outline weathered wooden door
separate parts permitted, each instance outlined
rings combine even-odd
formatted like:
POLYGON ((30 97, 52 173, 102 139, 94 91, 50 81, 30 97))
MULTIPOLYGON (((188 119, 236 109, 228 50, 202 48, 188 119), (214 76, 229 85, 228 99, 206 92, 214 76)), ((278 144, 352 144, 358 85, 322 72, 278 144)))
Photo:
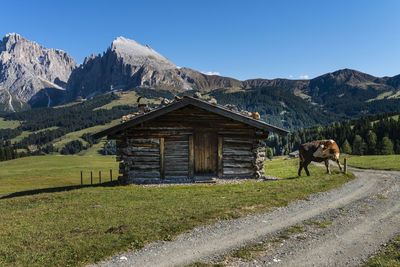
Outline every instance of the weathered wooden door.
POLYGON ((216 132, 199 132, 194 132, 194 167, 195 175, 217 175, 217 160, 218 146, 217 148, 218 140, 216 132))

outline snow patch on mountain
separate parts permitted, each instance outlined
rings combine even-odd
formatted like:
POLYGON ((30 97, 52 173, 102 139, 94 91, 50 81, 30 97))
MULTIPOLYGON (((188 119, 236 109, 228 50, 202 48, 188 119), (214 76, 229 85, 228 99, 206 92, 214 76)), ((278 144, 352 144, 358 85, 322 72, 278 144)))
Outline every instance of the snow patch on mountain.
POLYGON ((47 107, 50 107, 51 103, 51 99, 47 91, 48 90, 45 90, 45 94, 47 97, 48 98, 47 107))
POLYGON ((8 103, 9 107, 12 112, 15 112, 15 110, 12 104, 12 96, 9 91, 5 91, 7 92, 9 96, 9 100, 8 103))
POLYGON ((43 86, 48 87, 56 88, 57 89, 61 90, 65 90, 65 88, 63 88, 58 85, 43 78, 39 76, 37 78, 43 82, 43 86))

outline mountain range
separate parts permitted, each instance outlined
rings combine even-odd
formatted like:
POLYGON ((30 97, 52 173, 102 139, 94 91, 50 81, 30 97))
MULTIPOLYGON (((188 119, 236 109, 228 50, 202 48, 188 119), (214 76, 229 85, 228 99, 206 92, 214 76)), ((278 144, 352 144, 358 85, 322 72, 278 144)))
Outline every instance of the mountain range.
MULTIPOLYGON (((95 55, 86 58, 82 64, 77 65, 74 59, 66 52, 55 49, 48 49, 13 33, 5 36, 0 42, 0 112, 13 112, 33 107, 53 106, 70 102, 79 99, 87 99, 94 96, 116 91, 121 91, 139 88, 146 88, 160 90, 172 90, 177 93, 194 90, 207 94, 214 94, 222 98, 227 94, 239 91, 243 93, 253 91, 258 88, 278 88, 286 91, 304 103, 321 111, 339 114, 341 118, 350 118, 366 114, 390 111, 400 108, 400 75, 392 77, 377 77, 354 70, 344 69, 322 75, 313 79, 305 80, 275 79, 253 79, 242 81, 232 78, 213 75, 208 75, 192 69, 179 67, 147 45, 144 46, 132 40, 122 37, 117 37, 103 54, 95 55)), ((281 99, 282 108, 286 107, 285 99, 281 99)), ((247 95, 254 97, 254 93, 247 95)))
MULTIPOLYGON (((24 38, 18 34, 12 33, 5 36, 0 42, 0 110, 4 111, 13 112, 26 108, 29 101, 36 98, 41 91, 46 92, 46 88, 60 90, 65 90, 66 85, 71 74, 77 65, 74 59, 67 53, 63 51, 55 49, 48 49, 24 38)), ((47 105, 53 105, 49 97, 47 105)))

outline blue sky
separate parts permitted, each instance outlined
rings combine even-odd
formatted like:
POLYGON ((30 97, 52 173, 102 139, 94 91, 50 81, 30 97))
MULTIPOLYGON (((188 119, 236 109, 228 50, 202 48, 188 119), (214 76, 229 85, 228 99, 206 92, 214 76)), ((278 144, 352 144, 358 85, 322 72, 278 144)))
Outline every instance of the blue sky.
POLYGON ((400 1, 395 0, 299 1, 243 1, 188 1, 157 1, 153 0, 139 1, 54 1, 22 1, 14 0, 1 3, 0 30, 1 37, 10 32, 16 32, 49 48, 56 48, 68 51, 80 64, 86 55, 102 53, 117 36, 123 36, 137 41, 142 44, 147 44, 179 66, 188 67, 205 72, 215 72, 242 80, 253 78, 311 78, 343 68, 353 68, 377 76, 392 76, 400 74, 400 1))

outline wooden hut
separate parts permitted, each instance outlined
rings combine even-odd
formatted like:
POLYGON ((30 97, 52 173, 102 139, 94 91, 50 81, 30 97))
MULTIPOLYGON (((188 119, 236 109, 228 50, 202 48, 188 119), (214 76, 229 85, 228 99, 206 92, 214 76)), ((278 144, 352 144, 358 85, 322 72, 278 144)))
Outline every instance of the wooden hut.
POLYGON ((188 182, 213 178, 258 178, 264 173, 265 145, 264 141, 270 132, 286 135, 287 131, 270 125, 260 120, 230 110, 223 106, 185 95, 183 98, 160 108, 138 115, 128 121, 92 135, 96 138, 107 136, 108 139, 115 139, 117 147, 117 161, 120 161, 120 182, 127 184, 136 183, 165 183, 188 182))

